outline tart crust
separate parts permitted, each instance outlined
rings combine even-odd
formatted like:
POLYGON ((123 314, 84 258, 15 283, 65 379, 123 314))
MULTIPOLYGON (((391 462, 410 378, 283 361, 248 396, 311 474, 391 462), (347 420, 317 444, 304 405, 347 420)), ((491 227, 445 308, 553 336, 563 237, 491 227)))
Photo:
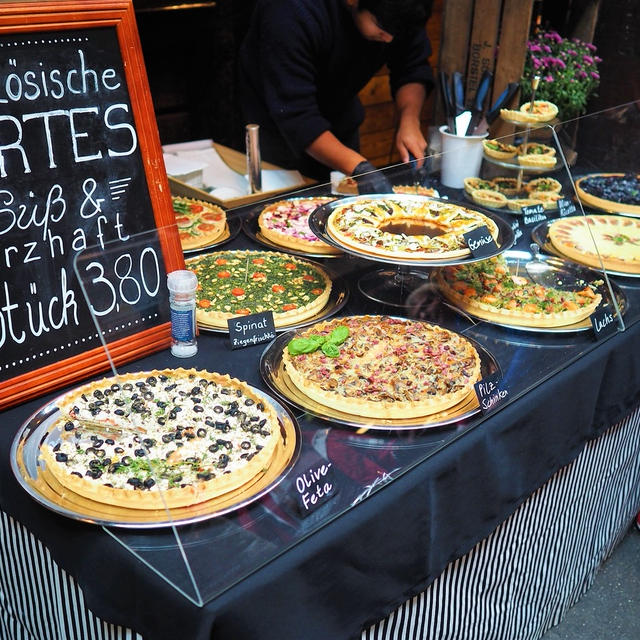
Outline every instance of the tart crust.
MULTIPOLYGON (((581 296, 590 303, 575 309, 566 308, 558 311, 533 310, 537 305, 524 302, 527 290, 523 288, 521 296, 521 302, 517 302, 518 297, 506 296, 503 292, 508 290, 504 285, 506 278, 512 279, 507 266, 501 259, 494 258, 467 268, 480 272, 484 264, 498 265, 498 271, 503 275, 497 275, 493 269, 474 286, 469 282, 470 278, 464 275, 466 267, 446 267, 437 271, 435 279, 443 295, 457 307, 477 317, 495 322, 535 328, 556 327, 578 323, 591 315, 600 303, 602 299, 601 295, 585 290, 587 296, 581 296), (515 300, 517 305, 512 309, 500 306, 510 299, 515 300)), ((540 298, 550 289, 528 283, 528 289, 538 290, 540 298)), ((521 277, 518 283, 521 287, 526 279, 521 277)), ((516 283, 507 281, 513 288, 516 283)), ((563 291, 565 295, 575 296, 563 291)))
POLYGON ((470 255, 462 234, 485 224, 495 240, 498 236, 498 228, 495 222, 480 212, 450 203, 417 196, 396 199, 392 197, 376 199, 363 197, 336 207, 328 217, 326 228, 329 235, 342 245, 370 255, 408 259, 433 259, 454 258, 470 255), (385 227, 395 227, 399 225, 415 225, 426 226, 434 231, 434 235, 409 235, 400 231, 386 231, 385 227))
MULTIPOLYGON (((57 424, 60 428, 62 445, 58 449, 46 442, 41 446, 40 455, 47 468, 62 486, 74 493, 98 502, 133 509, 159 509, 189 506, 217 497, 244 485, 261 475, 276 460, 280 438, 278 418, 272 406, 254 393, 247 384, 228 376, 206 371, 172 369, 124 374, 88 383, 63 396, 58 403, 62 416, 57 424), (132 412, 124 418, 116 414, 115 399, 125 395, 122 386, 128 383, 138 390, 136 383, 163 376, 180 388, 198 387, 202 412, 195 413, 189 398, 178 400, 171 406, 185 405, 179 419, 168 419, 160 426, 154 412, 159 408, 153 401, 145 400, 145 411, 132 412), (265 420, 263 433, 259 435, 260 448, 252 445, 251 456, 242 457, 241 441, 249 442, 250 435, 240 428, 239 420, 224 416, 232 428, 222 433, 204 425, 204 415, 215 412, 206 409, 220 402, 216 399, 224 388, 232 401, 249 400, 259 416, 265 420), (121 463, 127 457, 147 461, 152 470, 149 475, 154 481, 148 488, 135 487, 124 480, 121 473, 109 470, 112 464, 121 463), (174 447, 176 440, 160 445, 162 434, 175 434, 178 421, 184 429, 181 433, 194 432, 197 427, 207 432, 207 436, 184 437, 184 448, 174 447), (220 439, 232 444, 223 448, 227 453, 229 474, 219 468, 220 457, 212 454, 209 447, 220 439), (97 478, 82 472, 103 461, 105 453, 111 461, 97 478), (163 483, 162 474, 166 469, 171 474, 176 468, 183 477, 175 485, 163 483), (96 445, 95 430, 86 426, 88 419, 101 424, 100 445, 96 445), (95 403, 97 393, 105 401, 97 415, 89 407, 89 402, 95 403), (195 456, 200 459, 197 471, 185 458, 195 456), (56 460, 62 451, 68 451, 68 461, 56 460), (132 452, 138 446, 146 453, 136 458, 132 452), (167 446, 176 452, 165 457, 167 446), (95 450, 103 450, 103 457, 97 457, 95 450), (86 451, 93 443, 94 453, 86 451), (203 470, 213 475, 208 480, 203 470)), ((132 406, 129 402, 123 406, 126 412, 132 406)))
POLYGON ((491 140, 484 140, 483 145, 484 151, 486 155, 499 160, 508 160, 516 156, 517 150, 517 146, 503 143, 498 140, 493 139, 491 140), (498 148, 494 148, 496 145, 498 148))
POLYGON ((220 207, 211 203, 191 198, 179 196, 172 196, 172 203, 182 249, 187 250, 205 247, 221 239, 227 230, 226 212, 220 207))
POLYGON ((622 203, 598 197, 584 191, 582 184, 586 179, 595 175, 605 177, 624 177, 625 174, 619 173, 604 173, 600 174, 592 174, 579 178, 575 183, 577 193, 580 200, 590 206, 612 213, 629 213, 635 215, 640 215, 640 205, 622 203))
POLYGON ((640 273, 640 219, 613 215, 588 215, 563 218, 556 220, 549 225, 548 233, 550 241, 559 252, 575 261, 600 269, 601 265, 598 254, 602 259, 605 269, 635 274, 640 273))
POLYGON ((308 218, 314 209, 336 199, 331 197, 319 197, 308 198, 294 198, 283 200, 267 205, 261 212, 258 218, 258 225, 263 236, 279 246, 300 251, 334 255, 341 254, 340 250, 326 243, 314 235, 309 227, 308 218))
POLYGON ((304 394, 319 403, 350 414, 383 419, 411 418, 430 415, 450 408, 472 393, 474 383, 480 379, 480 358, 472 344, 461 336, 441 327, 423 322, 379 316, 354 316, 322 322, 299 333, 298 338, 314 334, 327 335, 336 327, 341 325, 349 327, 349 335, 341 346, 338 357, 330 358, 320 351, 292 356, 286 347, 283 353, 284 367, 292 383, 304 394))
POLYGON ((496 190, 486 189, 476 189, 471 194, 473 201, 482 206, 497 208, 501 208, 508 204, 508 198, 502 193, 496 190))
POLYGON ((269 310, 273 311, 274 325, 278 327, 294 324, 313 317, 325 307, 329 299, 332 285, 329 275, 317 264, 283 253, 272 251, 249 251, 223 251, 195 257, 186 261, 186 267, 197 274, 199 282, 197 293, 196 321, 201 325, 218 329, 227 329, 227 319, 269 310))

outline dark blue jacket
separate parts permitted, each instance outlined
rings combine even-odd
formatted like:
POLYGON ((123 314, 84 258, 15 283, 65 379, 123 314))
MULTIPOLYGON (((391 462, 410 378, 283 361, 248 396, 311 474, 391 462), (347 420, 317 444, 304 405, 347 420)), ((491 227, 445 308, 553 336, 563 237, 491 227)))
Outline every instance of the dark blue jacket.
POLYGON ((347 145, 357 149, 357 131, 364 118, 364 111, 357 94, 384 64, 388 64, 392 93, 408 82, 422 82, 429 88, 434 82, 428 59, 431 49, 423 24, 402 37, 398 36, 389 44, 367 41, 359 33, 343 0, 258 0, 239 55, 239 90, 245 121, 260 124, 262 158, 288 168, 297 168, 314 177, 329 170, 315 167, 315 175, 304 149, 323 132, 329 130, 347 145))

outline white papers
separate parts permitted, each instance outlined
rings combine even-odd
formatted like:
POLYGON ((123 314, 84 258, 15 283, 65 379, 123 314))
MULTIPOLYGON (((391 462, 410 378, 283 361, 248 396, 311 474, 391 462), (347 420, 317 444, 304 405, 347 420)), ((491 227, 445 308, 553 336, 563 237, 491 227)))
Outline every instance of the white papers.
MULTIPOLYGON (((247 175, 233 170, 226 164, 213 145, 213 141, 209 139, 167 145, 163 146, 167 173, 181 180, 181 175, 172 171, 184 171, 183 162, 187 162, 193 167, 200 167, 202 174, 202 183, 201 187, 220 200, 228 200, 250 194, 250 189, 247 175)), ((304 181, 302 175, 297 171, 262 169, 262 191, 267 192, 287 189, 302 185, 304 181)))

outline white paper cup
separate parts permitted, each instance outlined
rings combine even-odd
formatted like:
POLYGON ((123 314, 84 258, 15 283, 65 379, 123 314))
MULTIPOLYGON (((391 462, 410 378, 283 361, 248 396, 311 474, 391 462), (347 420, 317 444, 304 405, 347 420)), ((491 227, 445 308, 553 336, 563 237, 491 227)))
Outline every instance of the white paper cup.
POLYGON ((442 147, 441 166, 441 183, 445 186, 453 188, 464 188, 464 177, 478 177, 483 157, 483 148, 482 141, 487 137, 488 131, 481 135, 465 136, 460 136, 449 133, 447 125, 443 125, 439 129, 441 136, 442 147))

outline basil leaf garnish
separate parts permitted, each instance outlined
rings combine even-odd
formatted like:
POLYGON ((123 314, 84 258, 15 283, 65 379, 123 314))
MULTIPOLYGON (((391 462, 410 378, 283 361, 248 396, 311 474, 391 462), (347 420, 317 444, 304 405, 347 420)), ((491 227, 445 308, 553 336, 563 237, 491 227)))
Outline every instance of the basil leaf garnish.
POLYGON ((322 345, 321 349, 324 354, 329 357, 334 358, 338 357, 340 352, 339 347, 334 344, 330 342, 326 342, 322 345))
POLYGON ((340 325, 333 330, 330 334, 328 340, 331 344, 339 345, 343 343, 349 335, 349 328, 343 325, 340 325))
POLYGON ((289 342, 287 346, 288 350, 291 355, 297 355, 306 353, 310 353, 318 349, 318 343, 308 338, 294 338, 289 342))

